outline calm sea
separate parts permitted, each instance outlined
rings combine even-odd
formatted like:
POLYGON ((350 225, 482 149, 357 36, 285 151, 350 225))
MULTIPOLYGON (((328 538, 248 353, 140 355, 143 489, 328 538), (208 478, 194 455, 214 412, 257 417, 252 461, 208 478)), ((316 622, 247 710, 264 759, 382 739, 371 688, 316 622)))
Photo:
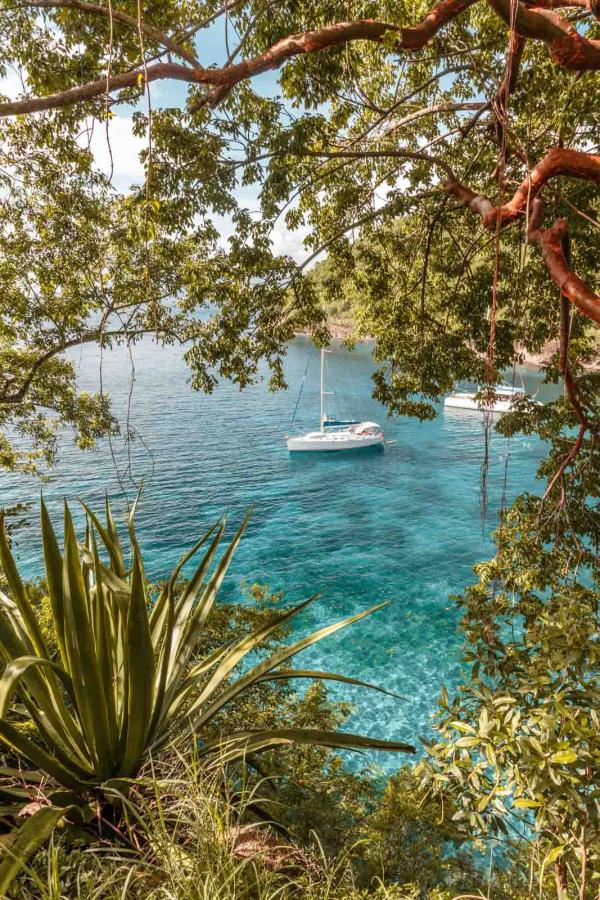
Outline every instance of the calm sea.
MULTIPOLYGON (((285 367, 290 390, 271 395, 261 383, 243 392, 223 382, 211 397, 195 393, 188 387, 188 372, 177 350, 157 348, 149 339, 135 348, 133 384, 131 362, 125 349, 103 353, 103 383, 123 421, 131 391, 129 425, 134 437, 129 456, 120 437, 86 454, 76 449, 69 434, 61 437, 59 461, 53 480, 42 489, 57 522, 63 496, 101 507, 105 490, 123 510, 122 486, 135 493, 129 474, 145 482, 137 523, 149 576, 165 577, 180 555, 212 521, 226 509, 232 529, 250 506, 255 510, 221 596, 229 601, 243 599, 243 583, 261 582, 284 592, 290 604, 319 591, 321 598, 298 626, 302 630, 346 616, 384 599, 390 606, 297 657, 303 667, 327 668, 375 682, 408 697, 407 703, 352 688, 333 686, 330 691, 357 704, 351 727, 376 735, 412 740, 429 729, 429 718, 442 682, 451 688, 460 672, 460 636, 457 632, 458 616, 451 597, 473 579, 472 565, 491 554, 490 535, 506 488, 507 503, 523 490, 540 491, 534 475, 544 448, 532 437, 492 438, 488 484, 489 506, 485 523, 481 515, 480 469, 485 445, 481 414, 440 408, 436 420, 422 424, 407 418, 387 420, 385 411, 370 398, 372 363, 367 345, 350 354, 336 343, 327 358, 327 388, 336 392, 329 400, 332 413, 378 420, 394 443, 380 453, 289 456, 284 439, 307 365, 307 372, 293 430, 319 427, 319 359, 308 340, 298 339, 290 345, 285 367)), ((34 511, 16 537, 20 567, 26 576, 41 575, 37 525, 34 511)), ((4 474, 0 475, 0 505, 36 499, 39 482, 4 474)), ((82 389, 98 389, 99 351, 88 348, 75 356, 82 389)), ((539 388, 539 374, 525 371, 525 385, 533 393, 539 388)), ((541 387, 539 399, 548 398, 551 388, 541 387)))

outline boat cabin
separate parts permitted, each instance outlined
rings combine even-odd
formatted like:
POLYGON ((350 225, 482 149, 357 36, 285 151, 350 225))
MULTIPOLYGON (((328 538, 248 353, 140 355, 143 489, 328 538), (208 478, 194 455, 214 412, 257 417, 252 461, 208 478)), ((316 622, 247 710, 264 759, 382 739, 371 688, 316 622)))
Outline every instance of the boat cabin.
POLYGON ((368 435, 376 435, 381 432, 381 428, 377 423, 371 422, 363 422, 350 427, 348 431, 354 434, 367 436, 368 435))

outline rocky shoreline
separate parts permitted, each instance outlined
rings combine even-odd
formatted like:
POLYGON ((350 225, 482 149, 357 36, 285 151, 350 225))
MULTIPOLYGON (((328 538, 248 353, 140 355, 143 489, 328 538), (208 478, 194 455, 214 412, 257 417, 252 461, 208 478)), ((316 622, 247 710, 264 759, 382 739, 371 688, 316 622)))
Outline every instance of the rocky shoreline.
MULTIPOLYGON (((541 352, 536 354, 530 353, 523 348, 519 348, 520 360, 521 365, 533 368, 539 369, 548 364, 553 355, 557 352, 558 344, 556 341, 551 341, 546 344, 541 352)), ((335 339, 345 340, 352 334, 354 325, 352 320, 332 320, 328 322, 328 327, 331 334, 335 339)), ((596 358, 585 367, 593 371, 600 371, 600 346, 596 358)), ((308 336, 306 332, 298 332, 296 336, 308 336)), ((357 343, 364 343, 369 339, 362 339, 357 343)))

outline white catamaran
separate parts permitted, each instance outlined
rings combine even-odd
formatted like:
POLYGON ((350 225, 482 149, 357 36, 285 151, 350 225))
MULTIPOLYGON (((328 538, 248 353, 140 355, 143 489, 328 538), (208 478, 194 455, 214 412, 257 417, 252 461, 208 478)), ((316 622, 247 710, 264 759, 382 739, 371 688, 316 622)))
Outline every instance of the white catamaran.
POLYGON ((528 396, 524 388, 515 387, 507 384, 499 384, 494 387, 493 395, 487 398, 478 396, 478 392, 472 391, 456 392, 444 399, 445 408, 457 408, 498 413, 508 412, 512 408, 515 401, 523 397, 528 396))
POLYGON ((288 450, 292 452, 323 451, 338 451, 363 449, 379 446, 383 447, 385 443, 383 431, 378 424, 370 421, 353 421, 329 419, 325 412, 324 397, 332 392, 324 391, 324 355, 327 351, 321 349, 320 395, 320 430, 309 432, 301 436, 286 436, 288 450))

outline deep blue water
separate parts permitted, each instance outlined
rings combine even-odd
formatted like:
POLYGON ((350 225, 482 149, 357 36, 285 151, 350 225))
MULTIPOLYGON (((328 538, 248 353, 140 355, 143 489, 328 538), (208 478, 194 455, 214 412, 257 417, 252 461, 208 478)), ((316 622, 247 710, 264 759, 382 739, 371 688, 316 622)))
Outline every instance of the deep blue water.
MULTIPOLYGON (((159 349, 149 340, 137 346, 130 423, 144 440, 133 443, 132 469, 136 477, 146 476, 137 529, 150 577, 165 577, 184 549, 225 509, 233 528, 250 506, 255 511, 221 596, 229 600, 242 597, 240 581, 268 583, 273 590, 283 589, 291 603, 319 591, 322 597, 300 624, 301 629, 336 620, 385 599, 390 606, 297 657, 302 666, 328 668, 378 683, 409 698, 407 702, 334 685, 331 693, 351 699, 358 706, 350 726, 374 735, 413 740, 428 729, 429 718, 442 682, 451 688, 460 670, 460 636, 457 632, 458 615, 450 597, 472 580, 472 565, 491 554, 489 534, 496 522, 506 472, 508 501, 523 490, 540 490, 534 475, 544 448, 532 438, 491 438, 488 517, 483 527, 480 510, 480 467, 484 450, 481 414, 441 408, 434 422, 421 423, 408 419, 387 420, 385 411, 370 398, 372 362, 366 345, 351 354, 337 345, 327 359, 328 387, 337 389, 332 411, 378 420, 396 443, 377 453, 289 456, 284 440, 308 358, 313 354, 294 426, 301 430, 318 427, 319 357, 306 339, 291 343, 285 365, 290 391, 270 394, 262 383, 243 392, 223 382, 211 397, 191 392, 184 363, 176 351, 159 349)), ((105 489, 124 507, 107 441, 96 451, 83 453, 64 435, 54 478, 43 491, 57 522, 63 496, 101 506, 105 489)), ((123 419, 132 376, 128 353, 123 349, 104 353, 103 381, 123 419)), ((28 525, 18 532, 17 552, 23 574, 41 575, 37 525, 33 512, 28 525)), ((0 477, 0 506, 36 498, 40 483, 3 473, 0 477)), ((82 389, 98 388, 99 352, 88 348, 76 358, 82 389)), ((126 469, 127 457, 119 437, 112 442, 120 472, 126 469)), ((537 390, 540 376, 530 370, 524 379, 529 391, 537 390)), ((543 387, 538 397, 543 400, 552 389, 543 387)))

